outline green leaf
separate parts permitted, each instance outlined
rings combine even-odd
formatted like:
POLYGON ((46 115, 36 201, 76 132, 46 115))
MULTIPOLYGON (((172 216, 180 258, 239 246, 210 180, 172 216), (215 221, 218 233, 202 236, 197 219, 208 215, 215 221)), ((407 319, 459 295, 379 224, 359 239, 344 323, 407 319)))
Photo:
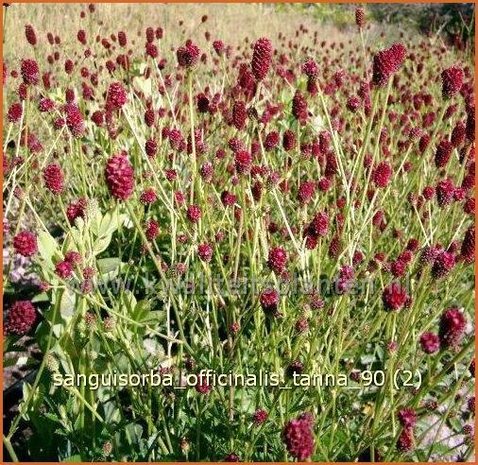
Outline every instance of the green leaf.
POLYGON ((100 274, 106 274, 115 271, 120 266, 121 262, 121 260, 117 257, 110 257, 112 258, 107 258, 99 259, 97 262, 98 268, 100 272, 100 274))
POLYGON ((99 237, 103 237, 108 236, 113 234, 113 232, 117 230, 122 221, 124 221, 124 215, 119 215, 117 207, 114 208, 105 213, 105 214, 101 220, 99 227, 98 234, 99 237))
POLYGON ((101 214, 94 218, 91 224, 91 230, 97 238, 93 246, 93 251, 96 256, 107 249, 111 241, 113 233, 125 222, 126 215, 118 213, 118 208, 116 207, 106 212, 102 217, 101 214))
POLYGON ((137 302, 135 297, 130 290, 125 290, 123 294, 121 296, 121 306, 125 306, 127 310, 127 315, 132 315, 137 305, 137 302))
POLYGON ((135 306, 133 311, 131 315, 131 318, 137 322, 144 321, 142 320, 146 319, 150 312, 150 304, 151 303, 146 300, 140 300, 135 306))
POLYGON ((47 293, 43 292, 34 296, 31 300, 33 303, 44 302, 49 302, 50 299, 49 298, 47 293))
POLYGON ((452 418, 448 418, 448 422, 451 427, 455 433, 459 433, 462 431, 463 427, 461 422, 455 417, 450 417, 452 418))
MULTIPOLYGON (((50 325, 48 321, 44 320, 40 322, 35 331, 35 338, 39 346, 42 351, 45 351, 48 345, 49 334, 50 330, 50 325)), ((53 312, 53 309, 50 309, 50 312, 53 312)))
POLYGON ((102 252, 107 249, 111 241, 112 237, 111 233, 110 235, 104 236, 99 237, 95 242, 93 248, 93 252, 95 256, 100 254, 102 252))
POLYGON ((53 256, 59 252, 59 248, 57 243, 55 239, 46 231, 41 231, 38 235, 38 244, 39 252, 41 256, 47 263, 53 267, 53 259, 52 261, 53 256))
POLYGON ((60 313, 63 319, 68 320, 70 319, 74 312, 76 300, 75 294, 67 289, 66 288, 62 295, 60 303, 60 313))
POLYGON ((55 414, 49 412, 45 412, 44 414, 43 412, 43 416, 52 421, 57 423, 61 423, 61 419, 55 414))
POLYGON ((142 318, 141 322, 145 325, 153 326, 153 327, 158 329, 159 325, 163 324, 166 319, 166 312, 156 311, 151 311, 143 318, 142 318))

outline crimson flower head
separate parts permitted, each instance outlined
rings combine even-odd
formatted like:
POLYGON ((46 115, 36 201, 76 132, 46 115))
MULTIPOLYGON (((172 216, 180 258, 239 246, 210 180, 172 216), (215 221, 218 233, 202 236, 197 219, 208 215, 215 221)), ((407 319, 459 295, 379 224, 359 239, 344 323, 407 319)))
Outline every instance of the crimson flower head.
POLYGON ((31 301, 24 300, 15 302, 10 308, 6 317, 4 329, 6 334, 11 334, 19 336, 27 334, 33 326, 36 320, 36 311, 31 301))
POLYGON ((265 37, 258 39, 254 45, 253 54, 251 64, 252 73, 257 81, 263 80, 266 76, 271 66, 273 49, 271 41, 265 37))
POLYGON ((303 95, 297 89, 293 98, 292 105, 292 114, 298 121, 302 123, 306 121, 308 117, 308 109, 307 102, 303 95))
POLYGON ((147 27, 145 32, 147 43, 152 43, 154 40, 155 36, 154 29, 151 27, 147 27))
POLYGON ((440 340, 437 334, 430 332, 426 332, 421 335, 420 340, 420 345, 423 351, 428 354, 432 354, 438 352, 440 348, 440 340))
POLYGON ((403 427, 409 428, 414 427, 417 421, 417 416, 416 411, 410 408, 404 408, 400 410, 399 411, 397 415, 400 423, 403 427))
POLYGON ((413 432, 413 428, 404 428, 398 438, 397 443, 397 449, 401 452, 405 453, 406 452, 410 452, 414 449, 415 441, 413 432))
POLYGON ((157 195, 154 189, 152 188, 146 188, 142 193, 140 197, 140 202, 146 205, 148 205, 154 203, 157 199, 157 195))
POLYGON ((439 181, 436 187, 436 194, 438 205, 441 207, 448 205, 453 201, 455 191, 455 187, 453 182, 450 178, 446 178, 446 179, 439 181))
POLYGON ((40 112, 49 112, 51 111, 55 108, 55 104, 51 99, 47 98, 42 98, 39 103, 38 108, 40 112))
POLYGON ((287 253, 282 247, 278 246, 279 247, 274 247, 270 249, 268 257, 268 261, 267 263, 270 269, 276 273, 281 274, 285 269, 287 262, 288 256, 287 258, 287 253))
POLYGON ((289 130, 286 130, 283 135, 283 140, 282 144, 285 151, 289 151, 295 148, 296 144, 296 137, 293 131, 289 130))
POLYGON ((244 102, 240 101, 236 101, 233 106, 232 111, 232 117, 233 123, 236 129, 240 130, 244 129, 246 123, 247 117, 247 111, 244 102))
POLYGON ((160 231, 160 227, 158 222, 153 219, 151 219, 147 222, 146 226, 145 231, 146 238, 150 241, 152 241, 159 235, 160 231))
POLYGON ((23 112, 23 108, 21 103, 18 102, 11 104, 8 110, 7 117, 9 121, 10 122, 15 123, 19 122, 22 116, 23 112))
POLYGON ((107 106, 111 109, 119 109, 124 106, 127 101, 127 96, 126 91, 121 83, 115 82, 110 84, 107 95, 106 102, 107 106))
POLYGON ((58 262, 55 266, 55 272, 60 278, 65 279, 69 279, 73 274, 73 265, 68 261, 66 260, 58 262))
POLYGON ((466 137, 470 142, 474 142, 475 138, 475 104, 468 106, 467 111, 466 132, 466 137))
POLYGON ((239 150, 235 155, 235 165, 236 169, 239 174, 246 174, 250 171, 252 163, 252 156, 249 151, 243 150, 239 150))
POLYGON ((404 45, 400 43, 395 43, 389 48, 378 52, 373 59, 373 72, 372 83, 379 87, 384 87, 387 83, 390 77, 399 70, 405 59, 406 55, 406 49, 404 45))
POLYGON ((36 254, 38 250, 37 239, 36 235, 29 231, 20 231, 13 239, 13 245, 15 252, 25 257, 30 257, 36 254))
POLYGON ((107 185, 112 196, 119 200, 126 200, 132 195, 134 187, 134 171, 132 166, 125 153, 121 153, 113 156, 108 159, 105 169, 105 176, 107 185))
POLYGON ((212 179, 214 174, 214 167, 211 162, 208 161, 204 163, 201 166, 199 171, 202 179, 206 182, 211 182, 212 179))
POLYGON ((147 109, 144 114, 144 118, 145 124, 149 127, 150 127, 154 126, 155 120, 155 113, 153 109, 147 109))
POLYGON ((449 99, 460 91, 463 85, 464 73, 463 69, 456 65, 444 70, 441 75, 442 81, 442 94, 445 99, 449 99))
POLYGON ((347 102, 346 106, 348 110, 354 113, 360 108, 361 102, 360 98, 356 96, 350 96, 347 101, 347 102))
POLYGON ((308 234, 314 236, 318 236, 323 237, 327 235, 329 228, 329 218, 326 212, 318 212, 314 217, 309 226, 307 230, 308 234))
POLYGON ((431 275, 432 273, 433 278, 437 279, 445 277, 454 267, 456 262, 455 255, 451 252, 443 251, 436 257, 434 262, 432 266, 431 275))
POLYGON ((442 168, 446 166, 450 158, 452 153, 453 147, 452 143, 445 139, 441 140, 437 147, 435 155, 435 164, 437 168, 442 168))
POLYGON ((221 194, 221 201, 225 207, 234 205, 237 199, 236 196, 232 193, 228 191, 223 191, 221 194))
POLYGON ((66 73, 69 75, 73 72, 74 66, 74 64, 72 60, 71 59, 67 59, 65 62, 64 68, 66 73))
POLYGON ((118 34, 118 42, 121 47, 125 47, 127 44, 127 36, 125 32, 123 31, 119 31, 118 34))
POLYGON ((475 251, 475 230, 474 226, 470 226, 465 233, 465 235, 461 246, 460 255, 463 260, 468 264, 472 263, 474 261, 475 251))
POLYGON ((187 210, 187 217, 189 221, 193 223, 197 223, 201 217, 202 213, 200 207, 196 205, 190 205, 187 210))
POLYGON ((304 182, 300 184, 298 191, 298 199, 301 205, 307 205, 311 200, 314 194, 315 194, 316 184, 314 181, 304 181, 304 182))
POLYGON ((212 258, 213 252, 213 248, 207 243, 203 243, 198 245, 198 255, 201 260, 205 262, 210 262, 212 258))
POLYGON ((222 56, 224 52, 225 48, 224 42, 220 40, 216 40, 214 41, 213 41, 212 45, 217 55, 222 56))
POLYGON ((303 414, 295 419, 288 422, 285 426, 282 434, 283 440, 289 453, 294 457, 301 461, 308 459, 312 455, 314 448, 313 422, 310 414, 303 414))
POLYGON ((152 58, 157 58, 159 53, 158 50, 157 46, 153 43, 146 43, 145 48, 146 54, 152 58))
POLYGON ((79 252, 75 251, 69 251, 65 253, 65 261, 69 262, 70 263, 74 266, 80 264, 81 264, 82 260, 81 254, 79 252))
POLYGON ((77 218, 85 218, 86 214, 87 202, 87 198, 81 198, 76 201, 72 201, 67 207, 66 212, 67 217, 69 221, 72 226, 77 218))
POLYGON ((35 46, 37 43, 37 38, 36 33, 33 27, 34 26, 27 24, 29 25, 25 25, 25 36, 27 41, 30 45, 35 46))
POLYGON ((374 170, 372 176, 373 181, 377 187, 385 187, 389 184, 392 174, 392 168, 388 162, 383 161, 378 164, 374 170))
POLYGON ((270 151, 276 147, 279 143, 280 139, 279 134, 277 131, 272 131, 267 134, 267 135, 264 141, 264 147, 266 151, 270 151))
POLYGON ((205 376, 199 375, 198 378, 197 383, 195 386, 196 391, 201 394, 207 394, 212 390, 212 386, 208 384, 206 379, 205 376))
POLYGON ((253 417, 253 423, 257 426, 262 424, 266 421, 268 417, 268 413, 265 409, 259 408, 254 412, 253 417))
POLYGON ((361 7, 357 7, 355 11, 355 22, 359 29, 363 29, 365 25, 366 22, 365 17, 365 10, 361 7))
POLYGON ((267 288, 261 293, 260 298, 260 303, 263 310, 267 313, 276 314, 280 298, 278 291, 272 288, 267 288))
POLYGON ((87 42, 86 33, 84 30, 80 29, 77 33, 77 38, 79 42, 83 45, 86 45, 87 42))
POLYGON ((80 110, 76 104, 72 103, 67 103, 64 108, 66 118, 65 119, 66 125, 73 136, 78 138, 82 136, 85 130, 85 124, 83 116, 80 110))
POLYGON ((21 75, 24 83, 28 85, 34 85, 38 84, 40 78, 40 74, 38 65, 36 61, 32 59, 24 59, 21 63, 21 75))
POLYGON ((46 186, 53 194, 58 195, 63 191, 64 187, 64 177, 63 172, 61 168, 58 164, 52 163, 45 168, 43 172, 43 176, 46 186))
POLYGON ((156 156, 158 145, 157 147, 157 142, 153 139, 148 139, 145 143, 145 151, 148 157, 150 158, 154 158, 156 156))
POLYGON ((318 74, 318 66, 316 62, 312 59, 308 59, 302 66, 302 70, 304 74, 310 78, 315 78, 318 74))
POLYGON ((192 68, 197 65, 201 53, 199 48, 189 40, 187 40, 185 45, 178 48, 176 53, 179 66, 186 68, 192 68))
POLYGON ((91 115, 91 119, 96 126, 101 127, 104 123, 105 115, 103 111, 99 110, 97 110, 91 115))
POLYGON ((81 198, 77 201, 71 202, 67 207, 66 213, 68 219, 71 224, 74 224, 75 220, 80 217, 84 219, 86 213, 87 201, 85 198, 81 198))
POLYGON ((464 335, 466 324, 466 320, 462 311, 455 307, 453 307, 448 309, 442 314, 439 325, 439 336, 442 347, 456 347, 460 342, 464 335))
POLYGON ((401 287, 398 283, 393 282, 385 288, 382 294, 382 298, 384 305, 385 309, 391 311, 397 311, 404 307, 409 297, 405 289, 401 287))
POLYGON ((453 147, 458 148, 462 145, 465 140, 466 134, 466 126, 464 122, 460 121, 458 121, 455 126, 452 132, 451 137, 451 143, 453 147))

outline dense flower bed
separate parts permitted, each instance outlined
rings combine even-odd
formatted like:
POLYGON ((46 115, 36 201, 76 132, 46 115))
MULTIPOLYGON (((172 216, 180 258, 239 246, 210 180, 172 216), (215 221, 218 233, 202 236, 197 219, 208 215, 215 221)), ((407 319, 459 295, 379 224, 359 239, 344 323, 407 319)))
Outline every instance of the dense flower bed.
POLYGON ((376 42, 368 41, 366 11, 358 7, 349 43, 335 43, 301 26, 294 37, 272 34, 239 44, 226 44, 210 30, 203 39, 178 37, 174 51, 163 47, 163 35, 176 33, 154 26, 141 31, 118 31, 97 19, 94 4, 80 13, 85 27, 75 32, 76 44, 61 52, 66 36, 40 35, 36 24, 24 26, 31 53, 4 64, 4 228, 8 234, 4 251, 5 353, 11 353, 24 336, 33 338, 42 354, 31 383, 24 382, 19 412, 6 427, 4 444, 12 458, 105 460, 347 461, 466 460, 473 456, 474 382, 474 258, 475 109, 471 52, 449 49, 440 42, 409 35, 392 42, 384 35, 376 42), (33 275, 28 292, 18 292, 20 266, 33 275), (117 375, 129 376, 128 384, 110 380, 117 375), (18 436, 28 426, 29 437, 18 436))

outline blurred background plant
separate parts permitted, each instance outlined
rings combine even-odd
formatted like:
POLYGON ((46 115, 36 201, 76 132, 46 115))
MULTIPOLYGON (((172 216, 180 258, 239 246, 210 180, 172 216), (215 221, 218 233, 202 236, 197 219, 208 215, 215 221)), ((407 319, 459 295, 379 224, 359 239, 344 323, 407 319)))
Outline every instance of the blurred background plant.
MULTIPOLYGON (((381 3, 379 4, 368 4, 364 5, 369 20, 382 27, 395 26, 401 30, 412 29, 417 30, 430 37, 438 34, 446 41, 462 50, 468 47, 474 47, 474 3, 455 3, 393 4, 381 3)), ((341 30, 345 30, 355 27, 349 20, 357 4, 302 3, 304 4, 281 4, 276 7, 280 9, 302 9, 313 15, 315 19, 323 23, 332 23, 341 30)))

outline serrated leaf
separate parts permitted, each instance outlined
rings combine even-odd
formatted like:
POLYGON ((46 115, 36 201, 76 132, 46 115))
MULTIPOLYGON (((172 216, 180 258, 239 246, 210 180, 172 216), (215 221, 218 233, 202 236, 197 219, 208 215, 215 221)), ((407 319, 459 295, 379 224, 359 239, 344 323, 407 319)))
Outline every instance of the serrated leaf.
POLYGON ((46 411, 43 415, 43 416, 52 421, 57 423, 61 423, 61 419, 55 414, 47 412, 46 411))

